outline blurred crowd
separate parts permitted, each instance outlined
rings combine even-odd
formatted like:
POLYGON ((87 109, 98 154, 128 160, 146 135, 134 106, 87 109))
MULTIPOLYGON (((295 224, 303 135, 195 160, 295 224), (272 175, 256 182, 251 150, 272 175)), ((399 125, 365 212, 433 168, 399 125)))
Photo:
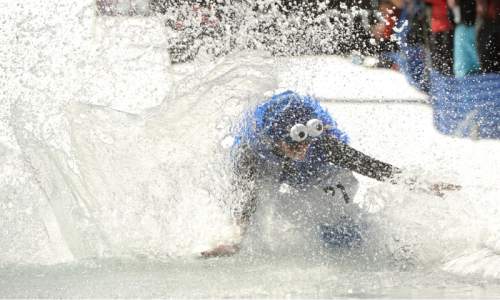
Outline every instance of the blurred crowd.
POLYGON ((410 48, 416 49, 407 61, 421 59, 426 70, 432 69, 444 75, 462 77, 468 74, 500 72, 500 0, 299 0, 96 0, 98 13, 102 15, 147 15, 153 13, 166 15, 166 26, 171 32, 171 56, 174 61, 185 61, 195 56, 201 44, 215 49, 219 46, 228 48, 214 53, 222 54, 245 42, 244 46, 264 49, 276 55, 333 54, 348 55, 355 52, 368 57, 377 52, 381 67, 400 67, 395 54, 404 52, 410 48), (237 3, 246 3, 253 8, 246 16, 237 10, 243 8, 237 3), (242 26, 242 19, 254 17, 242 26), (277 18, 277 11, 283 18, 277 18), (247 39, 240 38, 245 34, 247 39), (302 21, 297 21, 297 15, 302 21))
POLYGON ((373 27, 373 35, 377 42, 381 60, 383 66, 391 66, 394 61, 386 54, 410 47, 423 49, 425 66, 444 75, 462 77, 469 74, 486 73, 500 73, 500 0, 381 0, 378 7, 381 18, 380 22, 373 27))

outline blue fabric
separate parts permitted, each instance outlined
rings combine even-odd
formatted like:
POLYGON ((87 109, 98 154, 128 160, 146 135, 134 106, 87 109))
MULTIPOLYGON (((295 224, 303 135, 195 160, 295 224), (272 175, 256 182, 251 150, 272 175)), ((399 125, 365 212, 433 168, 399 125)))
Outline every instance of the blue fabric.
MULTIPOLYGON (((247 145, 256 153, 258 158, 264 162, 281 163, 283 158, 274 153, 274 134, 281 135, 282 133, 273 131, 272 122, 278 118, 287 109, 291 107, 298 108, 305 108, 310 109, 313 113, 313 117, 321 120, 325 126, 329 125, 329 128, 322 133, 332 135, 344 143, 348 143, 349 139, 346 133, 337 128, 337 124, 328 112, 328 111, 320 106, 319 101, 310 96, 303 96, 291 91, 287 91, 273 96, 271 98, 257 106, 252 112, 245 114, 235 138, 232 151, 234 156, 241 145, 247 145)), ((324 163, 323 154, 315 150, 318 142, 317 138, 311 139, 311 145, 304 161, 291 161, 291 167, 299 172, 279 180, 294 184, 300 184, 307 183, 310 179, 318 176, 329 165, 324 163)), ((303 125, 305 120, 297 120, 293 119, 287 120, 290 124, 302 123, 303 125)))
POLYGON ((463 24, 459 24, 455 27, 454 38, 454 72, 455 76, 461 78, 465 76, 480 71, 480 64, 478 55, 477 51, 476 40, 476 30, 474 26, 468 26, 463 24))
POLYGON ((352 248, 358 246, 360 246, 363 241, 362 231, 359 225, 349 218, 343 218, 341 221, 333 225, 329 225, 323 224, 319 226, 320 232, 320 236, 321 240, 331 247, 335 247, 352 248))
MULTIPOLYGON (((425 52, 424 48, 418 45, 410 45, 407 40, 407 37, 410 31, 414 29, 409 24, 409 15, 407 9, 403 9, 399 18, 396 24, 396 28, 400 28, 396 34, 400 51, 393 54, 394 60, 399 66, 401 71, 406 77, 409 83, 422 91, 427 92, 429 91, 429 84, 425 76, 425 52)), ((415 30, 421 30, 420 28, 415 30)))
POLYGON ((408 23, 408 12, 404 9, 398 22, 397 28, 403 29, 397 34, 401 52, 393 56, 410 83, 416 87, 430 94, 433 108, 434 124, 439 131, 445 134, 466 137, 500 139, 500 74, 471 75, 480 68, 476 49, 474 28, 461 25, 457 26, 455 34, 454 72, 458 78, 447 77, 431 70, 429 75, 430 79, 426 80, 425 59, 425 52, 421 46, 407 44, 407 35, 412 28, 404 25, 408 23))
POLYGON ((421 47, 410 47, 408 46, 401 50, 403 55, 404 55, 404 59, 400 60, 400 66, 402 70, 410 84, 422 91, 428 92, 429 88, 428 83, 425 77, 425 50, 421 47))
POLYGON ((500 139, 500 74, 492 74, 472 75, 461 78, 456 78, 444 76, 436 72, 431 72, 431 79, 432 83, 431 92, 431 98, 434 111, 434 124, 439 131, 446 134, 465 137, 484 138, 489 138, 500 139))

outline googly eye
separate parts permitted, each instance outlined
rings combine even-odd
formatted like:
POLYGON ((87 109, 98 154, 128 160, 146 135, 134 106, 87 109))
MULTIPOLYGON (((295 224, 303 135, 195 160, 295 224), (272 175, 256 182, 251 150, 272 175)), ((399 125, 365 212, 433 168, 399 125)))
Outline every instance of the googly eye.
POLYGON ((308 135, 314 137, 321 135, 324 130, 323 122, 321 120, 317 119, 312 119, 308 121, 306 126, 307 126, 308 135))
POLYGON ((297 142, 301 142, 305 140, 308 136, 308 129, 305 125, 301 124, 295 124, 290 130, 290 136, 293 141, 297 142))

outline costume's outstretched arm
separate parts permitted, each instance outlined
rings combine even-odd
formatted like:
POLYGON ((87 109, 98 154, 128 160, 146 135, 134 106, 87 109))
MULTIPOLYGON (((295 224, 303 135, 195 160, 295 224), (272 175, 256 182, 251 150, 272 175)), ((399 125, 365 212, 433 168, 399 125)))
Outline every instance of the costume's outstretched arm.
POLYGON ((234 171, 233 188, 243 193, 243 199, 241 199, 241 210, 236 214, 237 221, 244 231, 250 220, 251 215, 255 212, 257 203, 256 204, 257 198, 255 183, 257 168, 256 164, 257 164, 255 155, 248 145, 243 145, 237 154, 234 171))
POLYGON ((394 176, 401 173, 400 169, 392 165, 375 159, 363 153, 340 141, 334 137, 329 135, 323 135, 320 143, 321 151, 325 156, 328 161, 338 166, 358 173, 371 178, 381 181, 389 180, 394 178, 394 176))
MULTIPOLYGON (((338 166, 358 173, 365 176, 381 181, 388 181, 394 184, 402 183, 408 186, 412 190, 418 186, 418 178, 414 177, 408 178, 404 178, 404 176, 399 176, 402 172, 402 170, 392 165, 375 159, 363 153, 340 141, 333 136, 323 135, 318 147, 321 147, 326 160, 338 166)), ((436 195, 443 196, 445 191, 461 190, 461 186, 459 185, 441 182, 424 184, 425 189, 436 195)))

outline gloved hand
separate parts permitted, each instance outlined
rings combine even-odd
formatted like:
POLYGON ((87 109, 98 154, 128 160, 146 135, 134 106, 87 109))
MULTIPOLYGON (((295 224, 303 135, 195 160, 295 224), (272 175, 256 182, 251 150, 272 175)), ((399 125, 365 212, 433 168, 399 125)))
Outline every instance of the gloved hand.
POLYGON ((222 257, 227 256, 231 256, 237 253, 240 249, 239 245, 235 244, 230 244, 224 245, 226 244, 222 244, 217 246, 211 250, 201 252, 201 256, 204 258, 222 257))

